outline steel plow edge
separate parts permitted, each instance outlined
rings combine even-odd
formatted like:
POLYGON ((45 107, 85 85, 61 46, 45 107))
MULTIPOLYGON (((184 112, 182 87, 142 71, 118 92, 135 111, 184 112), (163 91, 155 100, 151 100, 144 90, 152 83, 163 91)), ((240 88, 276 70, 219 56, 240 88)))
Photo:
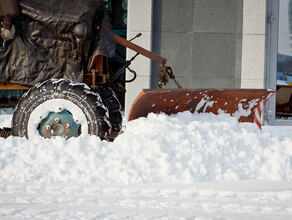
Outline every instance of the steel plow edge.
POLYGON ((150 113, 164 113, 168 115, 186 111, 201 113, 212 113, 217 114, 222 113, 226 113, 237 118, 239 122, 255 122, 261 130, 261 117, 264 106, 270 97, 274 95, 276 92, 272 90, 262 89, 144 89, 135 100, 129 112, 128 121, 134 120, 141 117, 146 117, 150 113))

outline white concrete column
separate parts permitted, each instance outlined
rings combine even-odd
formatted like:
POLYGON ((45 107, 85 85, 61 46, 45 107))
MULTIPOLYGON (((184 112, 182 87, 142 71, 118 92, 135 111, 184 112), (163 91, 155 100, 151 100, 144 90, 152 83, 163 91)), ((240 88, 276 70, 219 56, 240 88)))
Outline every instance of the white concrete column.
POLYGON ((264 88, 266 79, 265 76, 265 50, 266 28, 266 0, 243 0, 243 28, 242 51, 242 60, 241 83, 241 88, 264 88))
MULTIPOLYGON (((152 0, 128 0, 128 6, 127 29, 127 39, 132 39, 137 33, 142 33, 142 36, 132 42, 146 49, 151 51, 152 47, 152 9, 153 7, 152 0)), ((125 106, 125 116, 127 117, 132 104, 135 99, 143 88, 150 88, 151 74, 151 60, 141 55, 139 55, 132 63, 129 67, 137 72, 137 77, 135 81, 126 85, 125 106)), ((127 59, 129 59, 137 53, 127 48, 127 59)), ((127 70, 127 79, 132 79, 132 74, 127 70)))

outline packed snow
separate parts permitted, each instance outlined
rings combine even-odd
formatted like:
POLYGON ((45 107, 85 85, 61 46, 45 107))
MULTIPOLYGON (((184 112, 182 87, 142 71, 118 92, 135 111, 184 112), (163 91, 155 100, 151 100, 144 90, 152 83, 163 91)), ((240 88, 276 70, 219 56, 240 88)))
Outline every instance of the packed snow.
MULTIPOLYGON (((185 112, 170 116, 151 114, 146 118, 141 118, 124 124, 123 132, 112 143, 103 141, 94 136, 84 136, 67 140, 62 138, 46 139, 36 138, 32 140, 10 137, 6 139, 0 138, 0 219, 20 218, 37 219, 292 219, 292 127, 280 127, 264 126, 262 131, 254 123, 238 123, 237 119, 224 114, 216 115, 210 114, 193 114, 185 112)), ((10 126, 11 115, 0 115, 0 127, 10 126)))

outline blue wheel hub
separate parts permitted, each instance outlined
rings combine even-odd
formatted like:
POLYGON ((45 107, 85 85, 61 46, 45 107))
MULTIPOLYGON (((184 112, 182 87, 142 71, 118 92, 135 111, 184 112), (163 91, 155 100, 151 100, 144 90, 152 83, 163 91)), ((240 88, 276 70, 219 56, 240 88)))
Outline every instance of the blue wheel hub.
POLYGON ((40 130, 39 128, 40 135, 44 137, 45 138, 50 138, 54 136, 59 136, 63 137, 67 139, 71 137, 78 137, 79 135, 79 129, 80 125, 75 122, 71 113, 66 110, 57 113, 53 112, 50 112, 47 117, 42 120, 40 124, 40 130))

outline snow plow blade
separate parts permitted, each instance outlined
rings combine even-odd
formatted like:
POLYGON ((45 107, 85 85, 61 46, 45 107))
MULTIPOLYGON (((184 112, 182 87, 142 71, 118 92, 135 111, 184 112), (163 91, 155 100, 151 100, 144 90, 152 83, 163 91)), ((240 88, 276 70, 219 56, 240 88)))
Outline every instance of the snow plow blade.
POLYGON ((129 121, 142 117, 146 117, 150 113, 164 113, 168 115, 186 111, 201 113, 212 113, 217 114, 222 113, 226 113, 238 118, 239 122, 255 122, 261 129, 261 118, 262 110, 265 104, 270 97, 276 93, 272 90, 260 89, 144 89, 135 100, 130 110, 128 120, 129 121))

